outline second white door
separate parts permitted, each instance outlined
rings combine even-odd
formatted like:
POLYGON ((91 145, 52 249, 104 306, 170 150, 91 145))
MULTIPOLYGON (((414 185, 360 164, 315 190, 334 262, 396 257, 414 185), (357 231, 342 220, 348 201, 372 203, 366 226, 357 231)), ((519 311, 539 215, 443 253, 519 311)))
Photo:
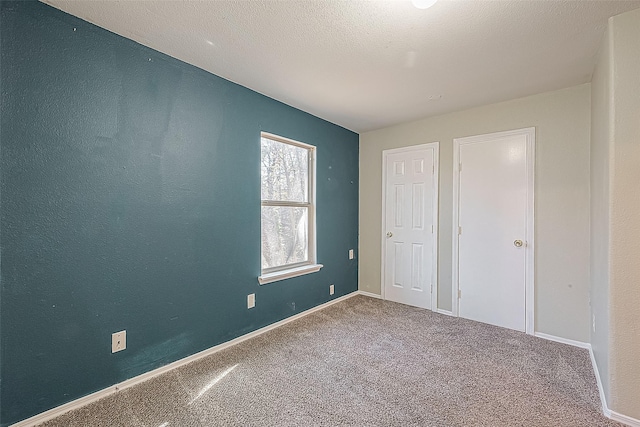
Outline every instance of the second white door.
POLYGON ((384 201, 383 258, 383 282, 385 299, 424 308, 435 309, 435 301, 432 297, 436 284, 436 228, 437 206, 437 164, 438 146, 436 142, 402 149, 384 151, 383 157, 385 197, 384 201))
POLYGON ((525 332, 532 318, 527 319, 528 312, 532 316, 533 283, 529 274, 532 268, 527 256, 532 254, 533 224, 533 158, 534 128, 459 139, 454 141, 454 155, 459 160, 457 179, 457 227, 454 247, 457 251, 457 269, 454 273, 454 281, 457 274, 459 313, 461 317, 525 332))

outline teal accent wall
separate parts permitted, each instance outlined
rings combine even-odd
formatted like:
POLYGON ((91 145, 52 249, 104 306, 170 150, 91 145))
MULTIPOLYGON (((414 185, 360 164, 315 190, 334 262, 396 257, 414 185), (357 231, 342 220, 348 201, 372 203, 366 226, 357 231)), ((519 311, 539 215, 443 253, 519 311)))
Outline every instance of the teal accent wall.
POLYGON ((3 2, 1 6, 0 235, 1 426, 6 426, 270 324, 357 290, 357 260, 348 260, 348 249, 358 249, 358 135, 352 132, 36 2, 3 2), (270 132, 317 146, 317 197, 318 259, 325 267, 318 273, 261 286, 256 282, 260 271, 260 131, 270 132), (127 350, 111 355, 111 332, 127 330, 127 350), (257 308, 247 310, 246 297, 255 292, 257 308), (330 298, 328 291, 332 282, 337 292, 330 298))

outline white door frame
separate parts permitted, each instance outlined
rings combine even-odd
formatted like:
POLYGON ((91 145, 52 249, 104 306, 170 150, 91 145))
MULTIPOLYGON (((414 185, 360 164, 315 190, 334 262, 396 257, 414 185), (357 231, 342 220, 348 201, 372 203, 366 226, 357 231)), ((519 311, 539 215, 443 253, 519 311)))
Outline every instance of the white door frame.
POLYGON ((525 237, 526 241, 525 270, 525 329, 527 334, 533 335, 535 331, 534 314, 535 310, 534 275, 535 260, 534 255, 535 251, 534 240, 534 198, 535 144, 535 127, 453 139, 453 190, 452 277, 452 315, 459 317, 459 244, 458 239, 460 188, 460 145, 487 142, 499 138, 520 135, 526 136, 526 145, 527 203, 526 212, 527 212, 525 237))
POLYGON ((381 241, 381 298, 386 301, 385 292, 386 237, 386 170, 388 155, 425 149, 434 149, 433 197, 434 201, 433 206, 433 259, 433 264, 431 281, 432 285, 431 294, 431 311, 437 311, 438 271, 438 214, 439 198, 438 194, 439 184, 439 142, 435 142, 386 150, 382 150, 382 218, 381 241))

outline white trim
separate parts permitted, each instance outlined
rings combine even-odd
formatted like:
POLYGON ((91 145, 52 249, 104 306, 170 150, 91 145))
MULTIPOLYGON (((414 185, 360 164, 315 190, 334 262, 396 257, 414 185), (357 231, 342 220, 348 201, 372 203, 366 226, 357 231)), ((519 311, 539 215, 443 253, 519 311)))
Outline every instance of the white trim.
POLYGON ((606 417, 631 427, 640 427, 640 420, 618 413, 609 409, 606 401, 606 397, 594 353, 591 344, 584 342, 563 338, 543 333, 537 332, 533 335, 540 338, 561 343, 570 345, 581 348, 587 349, 589 352, 590 358, 597 384, 601 405, 602 412, 606 417))
POLYGON ((385 238, 386 230, 386 180, 386 164, 388 151, 384 150, 382 152, 382 160, 381 201, 382 199, 381 208, 382 213, 381 216, 381 225, 380 223, 381 231, 381 259, 380 268, 381 272, 380 293, 381 299, 386 300, 385 289, 385 272, 386 242, 385 238))
POLYGON ((589 352, 591 361, 593 369, 595 375, 600 398, 601 402, 601 408, 603 413, 606 417, 611 418, 611 412, 608 407, 606 401, 606 397, 601 379, 601 378, 593 350, 590 345, 589 352))
POLYGON ((451 316, 455 317, 451 311, 442 309, 437 309, 436 311, 437 313, 449 316, 451 316))
POLYGON ((387 155, 426 149, 433 149, 433 210, 432 214, 433 222, 433 246, 432 250, 433 258, 433 264, 431 282, 431 311, 437 311, 438 291, 438 262, 439 256, 438 252, 439 208, 439 141, 429 143, 384 150, 382 152, 382 194, 381 249, 381 291, 380 298, 386 301, 385 290, 385 274, 386 252, 386 175, 387 155))
POLYGON ((458 229, 459 225, 460 159, 460 146, 464 144, 485 142, 500 138, 518 135, 525 135, 527 148, 526 159, 527 187, 527 213, 525 237, 526 241, 525 276, 525 332, 530 335, 534 334, 535 321, 534 317, 535 309, 535 280, 534 271, 535 263, 534 230, 535 202, 534 198, 535 188, 535 127, 521 129, 453 139, 453 205, 452 250, 452 312, 454 316, 459 316, 459 266, 458 229))
POLYGON ((439 256, 438 252, 439 230, 439 175, 440 171, 439 164, 439 142, 434 142, 434 157, 433 190, 433 211, 432 215, 433 221, 433 259, 431 306, 432 311, 438 311, 438 268, 439 256))
POLYGON ((608 417, 613 420, 627 425, 631 427, 640 427, 640 420, 621 414, 618 413, 614 411, 610 411, 610 415, 608 417))
POLYGON ((614 411, 609 408, 606 401, 606 397, 601 379, 601 378, 593 350, 591 346, 589 346, 589 352, 591 361, 596 379, 600 397, 603 415, 613 420, 631 427, 640 427, 640 420, 614 411))
POLYGON ((533 336, 547 340, 556 342, 573 346, 586 349, 591 349, 591 345, 589 343, 565 338, 551 335, 539 332, 535 332, 533 336))
POLYGON ((30 427, 38 425, 70 411, 80 408, 93 402, 108 396, 118 391, 118 386, 112 386, 99 391, 98 391, 83 397, 46 411, 14 424, 10 425, 10 427, 30 427))
POLYGON ((262 334, 337 303, 358 295, 359 291, 354 292, 332 300, 254 331, 186 357, 159 368, 153 370, 124 381, 41 413, 12 425, 12 427, 31 427, 45 422, 70 411, 84 406, 95 401, 113 394, 190 363, 208 356, 262 334))
POLYGON ((278 266, 267 269, 261 269, 261 274, 258 278, 259 284, 265 284, 318 271, 323 266, 317 262, 317 244, 316 201, 316 183, 317 175, 316 146, 291 139, 270 133, 261 131, 260 135, 261 139, 265 139, 291 145, 308 150, 308 201, 305 203, 294 202, 276 201, 271 200, 267 201, 261 199, 261 209, 265 206, 298 206, 307 208, 307 229, 308 237, 307 246, 308 264, 302 267, 311 267, 320 266, 315 270, 297 270, 297 266, 292 268, 287 268, 287 266, 278 266))
POLYGON ((458 247, 459 227, 459 198, 460 172, 459 168, 460 162, 460 149, 458 139, 453 139, 453 195, 452 200, 453 204, 452 215, 453 213, 452 224, 452 284, 452 307, 451 311, 453 316, 459 317, 459 280, 458 276, 459 270, 459 262, 458 257, 459 251, 458 247))
POLYGON ((535 168, 536 158, 535 154, 536 138, 536 130, 534 126, 530 128, 522 129, 515 132, 524 132, 526 136, 527 153, 526 157, 527 179, 527 206, 526 239, 525 282, 526 325, 526 333, 532 335, 535 333, 535 244, 535 235, 534 231, 535 227, 535 168))
MULTIPOLYGON (((359 290, 327 302, 305 311, 229 341, 202 351, 146 373, 72 401, 11 425, 11 427, 33 427, 73 410, 84 406, 122 390, 133 386, 187 364, 208 356, 274 329, 305 316, 357 295, 361 295, 381 300, 381 295, 359 290)), ((542 333, 535 333, 537 337, 583 348, 588 348, 599 391, 603 414, 609 418, 632 427, 640 427, 640 420, 612 411, 607 407, 606 400, 595 357, 590 344, 558 337, 542 333)), ((452 316, 451 312, 438 308, 437 313, 452 316)))
POLYGON ((312 273, 319 271, 323 266, 322 264, 309 264, 311 265, 306 265, 289 269, 276 271, 264 274, 258 277, 258 281, 260 285, 274 282, 312 273))
POLYGON ((378 299, 382 299, 382 296, 378 294, 373 293, 359 290, 358 292, 357 290, 357 294, 372 298, 378 299))
POLYGON ((309 150, 315 150, 316 146, 295 140, 285 137, 271 133, 263 131, 261 131, 261 138, 264 138, 284 143, 292 145, 309 150))

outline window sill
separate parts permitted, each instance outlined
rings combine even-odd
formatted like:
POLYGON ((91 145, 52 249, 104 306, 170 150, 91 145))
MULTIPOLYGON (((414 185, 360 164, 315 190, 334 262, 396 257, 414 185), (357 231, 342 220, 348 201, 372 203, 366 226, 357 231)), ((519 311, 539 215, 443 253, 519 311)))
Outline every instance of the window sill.
POLYGON ((324 266, 321 264, 311 264, 284 270, 264 274, 258 277, 259 284, 261 285, 273 282, 287 279, 304 275, 316 272, 320 270, 324 266))

